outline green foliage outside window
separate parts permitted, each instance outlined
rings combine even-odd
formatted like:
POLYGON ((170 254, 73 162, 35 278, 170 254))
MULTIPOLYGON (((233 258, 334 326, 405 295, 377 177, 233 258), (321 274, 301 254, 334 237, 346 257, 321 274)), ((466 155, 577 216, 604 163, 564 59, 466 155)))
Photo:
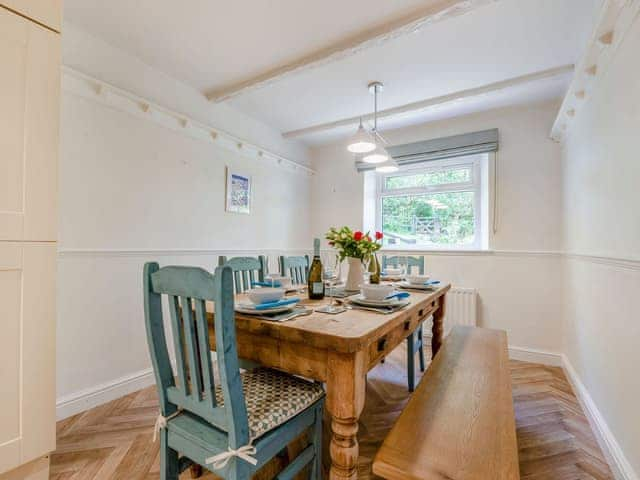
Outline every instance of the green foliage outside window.
MULTIPOLYGON (((404 246, 414 244, 440 246, 473 244, 475 236, 474 203, 474 191, 453 191, 451 192, 403 194, 382 197, 382 228, 385 235, 384 245, 404 246)), ((427 186, 469 182, 471 178, 471 169, 466 167, 443 170, 438 170, 386 177, 384 186, 386 191, 409 188, 423 188, 427 186)))

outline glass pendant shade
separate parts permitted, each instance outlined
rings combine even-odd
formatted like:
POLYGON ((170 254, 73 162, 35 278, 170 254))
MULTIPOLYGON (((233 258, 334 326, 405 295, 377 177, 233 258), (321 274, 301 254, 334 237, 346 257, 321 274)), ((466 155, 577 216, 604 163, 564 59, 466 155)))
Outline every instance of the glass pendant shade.
POLYGON ((363 156, 362 161, 366 163, 376 164, 380 164, 387 161, 389 158, 389 156, 385 149, 378 144, 376 144, 375 149, 363 156))
POLYGON ((386 161, 376 166, 376 172, 383 173, 392 173, 398 171, 399 167, 396 161, 392 158, 388 158, 386 161))
POLYGON ((361 123, 356 133, 351 140, 347 148, 350 152, 355 153, 365 153, 370 152, 376 149, 376 145, 370 134, 365 130, 361 123))

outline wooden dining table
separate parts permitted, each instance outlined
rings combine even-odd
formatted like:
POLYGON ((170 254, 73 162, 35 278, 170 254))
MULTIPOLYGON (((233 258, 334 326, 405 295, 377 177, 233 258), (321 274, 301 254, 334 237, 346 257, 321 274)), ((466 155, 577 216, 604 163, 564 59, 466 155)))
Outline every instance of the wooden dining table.
MULTIPOLYGON (((366 378, 367 373, 412 333, 421 323, 433 315, 432 340, 432 357, 436 354, 442 344, 446 294, 450 288, 450 284, 444 284, 433 291, 412 291, 409 305, 394 313, 386 314, 356 309, 351 309, 336 315, 317 312, 285 322, 277 322, 253 316, 236 313, 236 332, 239 357, 256 362, 261 365, 326 383, 326 406, 330 421, 331 438, 329 444, 330 463, 329 478, 333 480, 356 479, 359 449, 357 437, 359 418, 364 407, 366 378)), ((215 338, 212 305, 208 305, 210 345, 215 349, 215 338)), ((301 305, 313 308, 329 303, 329 298, 319 301, 310 300, 303 294, 301 305)), ((243 301, 243 295, 239 295, 237 301, 243 301)))

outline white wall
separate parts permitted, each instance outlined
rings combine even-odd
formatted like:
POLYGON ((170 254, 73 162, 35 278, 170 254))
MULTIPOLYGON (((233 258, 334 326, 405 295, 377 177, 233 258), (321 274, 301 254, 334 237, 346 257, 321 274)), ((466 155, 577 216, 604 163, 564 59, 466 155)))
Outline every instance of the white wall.
POLYGON ((637 406, 640 395, 640 376, 637 371, 640 364, 640 317, 638 306, 640 290, 640 215, 638 189, 640 166, 637 147, 640 124, 640 63, 637 58, 640 47, 640 21, 636 20, 617 51, 607 72, 589 92, 586 102, 580 109, 569 131, 563 153, 564 215, 566 219, 564 231, 565 248, 570 254, 566 266, 566 314, 564 334, 566 355, 619 445, 622 452, 635 472, 640 472, 640 423, 637 406))
MULTIPOLYGON (((490 246, 496 252, 476 253, 427 253, 427 270, 435 276, 463 287, 473 287, 479 290, 481 305, 479 322, 482 326, 507 329, 510 344, 527 349, 559 353, 561 348, 561 258, 557 253, 561 246, 560 177, 560 147, 549 139, 549 133, 559 102, 546 103, 500 109, 383 133, 392 145, 491 128, 500 129, 500 138, 498 190, 499 194, 498 227, 490 246)), ((320 237, 331 226, 349 225, 356 228, 362 226, 363 204, 363 177, 355 171, 352 156, 346 150, 344 142, 312 150, 312 165, 317 172, 313 182, 311 212, 313 234, 320 237)))
MULTIPOLYGON (((196 264, 212 270, 217 264, 217 254, 276 254, 284 250, 309 249, 310 177, 301 171, 295 172, 253 159, 109 106, 76 93, 64 76, 61 117, 60 199, 57 386, 60 416, 90 405, 97 390, 103 392, 99 399, 118 396, 151 380, 143 319, 141 269, 144 261, 157 260, 162 264, 196 264), (253 209, 250 216, 224 212, 225 166, 235 167, 254 176, 253 209)), ((279 133, 226 107, 213 107, 200 94, 91 37, 67 27, 63 39, 65 64, 207 123, 301 163, 308 163, 306 148, 282 140, 279 133)))

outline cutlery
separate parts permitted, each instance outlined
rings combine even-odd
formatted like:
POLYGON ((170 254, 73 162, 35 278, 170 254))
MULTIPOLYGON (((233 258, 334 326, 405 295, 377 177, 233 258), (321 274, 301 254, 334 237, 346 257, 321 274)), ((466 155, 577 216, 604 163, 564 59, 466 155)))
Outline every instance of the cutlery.
POLYGON ((277 321, 282 322, 288 321, 301 317, 311 315, 314 311, 311 309, 306 309, 303 311, 296 312, 289 316, 279 320, 277 321))
POLYGON ((395 298, 400 299, 404 299, 410 297, 410 294, 407 292, 396 292, 396 293, 389 295, 386 298, 385 296, 385 300, 390 300, 395 298))

